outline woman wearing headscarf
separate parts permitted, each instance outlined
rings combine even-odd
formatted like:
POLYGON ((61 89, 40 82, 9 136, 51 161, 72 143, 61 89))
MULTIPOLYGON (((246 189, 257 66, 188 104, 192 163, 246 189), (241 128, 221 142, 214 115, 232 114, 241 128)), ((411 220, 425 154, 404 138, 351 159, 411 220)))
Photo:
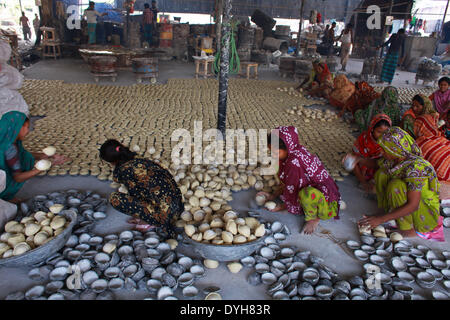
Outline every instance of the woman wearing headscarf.
POLYGON ((28 134, 30 122, 24 113, 14 111, 10 111, 2 116, 0 123, 0 169, 6 171, 6 186, 4 190, 0 195, 1 199, 13 202, 19 202, 14 197, 18 191, 22 188, 24 182, 43 172, 33 167, 36 160, 47 159, 51 160, 55 164, 61 164, 68 160, 64 156, 56 155, 51 158, 42 153, 36 153, 32 154, 24 149, 22 142, 28 134))
POLYGON ((439 182, 441 183, 441 188, 448 190, 450 187, 450 142, 438 128, 439 115, 436 113, 432 114, 425 114, 418 117, 414 123, 414 131, 417 145, 419 146, 425 159, 432 164, 437 174, 439 182))
POLYGON ((355 85, 344 75, 338 75, 334 81, 334 88, 329 97, 330 104, 340 109, 344 107, 349 98, 355 93, 355 85))
POLYGON ((320 60, 316 60, 312 62, 313 67, 309 76, 309 78, 305 79, 303 83, 297 88, 297 90, 305 87, 308 92, 308 94, 314 97, 323 97, 328 99, 329 95, 333 89, 333 76, 328 67, 326 63, 320 62, 320 60))
MULTIPOLYGON (((297 215, 304 214, 306 223, 304 230, 304 234, 312 234, 321 220, 328 220, 339 215, 339 202, 341 198, 338 187, 323 165, 318 157, 312 154, 303 146, 299 144, 298 131, 294 126, 280 127, 271 132, 279 139, 279 150, 273 150, 279 159, 279 168, 278 175, 282 184, 277 194, 269 194, 264 192, 258 193, 266 196, 266 200, 273 200, 279 196, 284 203, 276 207, 273 212, 281 211, 287 208, 289 213, 297 215)), ((269 144, 273 137, 270 136, 269 144)))
POLYGON ((376 48, 378 49, 390 45, 386 56, 384 60, 381 76, 381 81, 391 84, 394 77, 398 62, 399 62, 399 57, 401 62, 403 61, 405 54, 405 29, 400 29, 397 33, 392 35, 387 42, 376 48))
POLYGON ((357 124, 359 127, 361 133, 367 130, 374 115, 382 113, 388 115, 392 122, 392 126, 396 126, 400 125, 400 107, 398 101, 398 92, 395 87, 389 86, 384 89, 381 96, 370 104, 368 108, 359 110, 355 112, 354 117, 357 124))
POLYGON ((378 169, 375 176, 378 207, 385 209, 386 215, 365 217, 359 222, 360 226, 374 228, 391 220, 395 220, 400 233, 405 237, 411 237, 418 236, 425 239, 440 241, 445 241, 443 231, 442 218, 439 211, 439 184, 437 175, 432 165, 422 157, 420 149, 411 136, 398 127, 392 127, 383 134, 377 141, 383 151, 383 158, 377 161, 359 159, 361 163, 378 169))
POLYGON ((441 130, 446 138, 449 140, 450 140, 450 109, 444 116, 443 121, 444 119, 445 123, 441 128, 441 130))
POLYGON ((450 78, 448 77, 443 77, 439 80, 438 85, 439 83, 439 89, 432 94, 429 98, 433 103, 435 110, 440 114, 440 118, 443 119, 445 116, 450 110, 450 92, 449 88, 450 82, 450 78))
MULTIPOLYGON (((392 126, 392 120, 385 114, 379 114, 374 116, 370 124, 369 129, 361 134, 354 143, 353 150, 354 155, 368 159, 379 160, 382 156, 382 150, 376 141, 386 131, 392 126)), ((373 185, 370 180, 373 180, 375 174, 375 170, 361 164, 357 164, 353 172, 359 181, 361 185, 360 185, 365 191, 369 191, 373 190, 373 185)))
POLYGON ((366 109, 373 101, 381 96, 381 94, 375 91, 376 90, 365 81, 357 81, 355 84, 355 90, 352 96, 348 99, 344 105, 342 110, 339 114, 340 118, 347 111, 351 112, 354 115, 356 111, 362 109, 366 109))
POLYGON ((402 117, 401 128, 414 138, 415 138, 414 125, 416 118, 422 115, 428 114, 432 114, 436 113, 433 107, 431 100, 427 97, 423 95, 417 95, 413 97, 412 104, 411 108, 406 111, 402 117))

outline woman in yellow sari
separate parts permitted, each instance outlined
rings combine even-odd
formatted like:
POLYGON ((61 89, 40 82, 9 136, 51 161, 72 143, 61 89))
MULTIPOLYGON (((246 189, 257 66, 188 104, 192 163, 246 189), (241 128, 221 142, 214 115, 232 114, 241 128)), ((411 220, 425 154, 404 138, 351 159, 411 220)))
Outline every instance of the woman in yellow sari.
POLYGON ((411 237, 418 236, 425 239, 444 241, 442 218, 439 211, 439 182, 433 166, 427 161, 423 159, 420 149, 414 141, 414 139, 399 127, 392 127, 383 134, 377 141, 383 151, 383 158, 377 161, 369 160, 359 160, 366 165, 379 168, 375 176, 377 198, 379 207, 385 209, 386 215, 365 217, 358 223, 362 226, 368 226, 372 228, 392 220, 396 220, 399 231, 404 237, 411 237))

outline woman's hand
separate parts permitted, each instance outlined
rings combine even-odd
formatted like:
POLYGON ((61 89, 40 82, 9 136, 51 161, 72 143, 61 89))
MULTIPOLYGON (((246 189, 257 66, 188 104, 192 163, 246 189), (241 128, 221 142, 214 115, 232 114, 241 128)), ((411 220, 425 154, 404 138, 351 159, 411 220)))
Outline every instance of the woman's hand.
POLYGON ((384 217, 382 216, 370 216, 372 217, 363 216, 363 218, 357 223, 361 226, 367 226, 371 228, 372 229, 384 223, 385 221, 384 217))
POLYGON ((267 192, 260 191, 262 192, 258 192, 256 196, 264 196, 266 199, 266 201, 271 201, 275 199, 275 196, 267 192))
POLYGON ((273 212, 277 212, 282 211, 286 209, 286 204, 282 203, 283 204, 279 204, 273 209, 268 211, 273 212))

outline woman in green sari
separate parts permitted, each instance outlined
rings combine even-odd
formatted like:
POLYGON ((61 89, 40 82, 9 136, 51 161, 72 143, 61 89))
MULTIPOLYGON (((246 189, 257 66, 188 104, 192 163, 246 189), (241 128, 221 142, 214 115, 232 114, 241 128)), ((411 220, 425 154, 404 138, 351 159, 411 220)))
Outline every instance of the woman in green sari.
POLYGON ((412 104, 411 108, 405 112, 402 118, 401 127, 405 131, 414 138, 416 138, 414 132, 414 126, 416 118, 423 115, 437 113, 433 106, 432 102, 427 96, 420 94, 413 97, 412 104))
POLYGON ((435 170, 429 162, 423 159, 420 149, 414 141, 414 139, 399 127, 393 127, 386 131, 377 141, 383 150, 383 158, 377 161, 364 159, 359 160, 360 163, 380 168, 375 175, 376 190, 379 207, 384 209, 387 214, 380 216, 365 217, 358 223, 362 226, 368 226, 372 228, 392 220, 396 220, 399 231, 404 237, 410 237, 419 236, 426 239, 444 241, 442 219, 439 212, 439 183, 435 170))
POLYGON ((393 126, 400 126, 400 108, 398 100, 398 92, 395 87, 389 86, 384 89, 381 96, 370 104, 366 109, 361 109, 356 111, 354 115, 355 120, 359 128, 361 133, 367 131, 370 125, 372 119, 374 115, 381 114, 387 114, 392 121, 393 126))
MULTIPOLYGON (((12 111, 3 115, 0 121, 0 169, 6 171, 6 187, 4 191, 0 193, 0 198, 12 202, 19 202, 14 198, 16 194, 27 180, 43 172, 34 167, 35 160, 48 159, 46 155, 42 153, 36 153, 32 154, 24 149, 22 142, 28 133, 30 122, 24 113, 16 111, 12 111)), ((65 162, 66 158, 60 155, 56 155, 50 160, 55 164, 61 164, 65 162)))

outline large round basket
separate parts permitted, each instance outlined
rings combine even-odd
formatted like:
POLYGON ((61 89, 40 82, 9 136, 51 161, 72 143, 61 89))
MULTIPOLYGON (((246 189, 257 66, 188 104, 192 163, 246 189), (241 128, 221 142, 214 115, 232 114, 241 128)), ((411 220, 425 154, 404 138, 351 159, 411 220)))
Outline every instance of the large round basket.
POLYGON ((195 241, 190 238, 185 234, 183 235, 185 242, 192 246, 194 251, 200 255, 204 258, 218 261, 223 262, 236 261, 253 254, 258 248, 264 245, 264 241, 267 236, 267 234, 262 237, 250 242, 245 243, 241 244, 223 245, 208 244, 195 241))
POLYGON ((0 267, 31 267, 39 264, 60 250, 65 244, 71 235, 77 220, 77 215, 74 211, 70 210, 64 210, 60 214, 70 221, 69 226, 60 234, 45 244, 27 252, 21 255, 8 258, 0 259, 0 267))

